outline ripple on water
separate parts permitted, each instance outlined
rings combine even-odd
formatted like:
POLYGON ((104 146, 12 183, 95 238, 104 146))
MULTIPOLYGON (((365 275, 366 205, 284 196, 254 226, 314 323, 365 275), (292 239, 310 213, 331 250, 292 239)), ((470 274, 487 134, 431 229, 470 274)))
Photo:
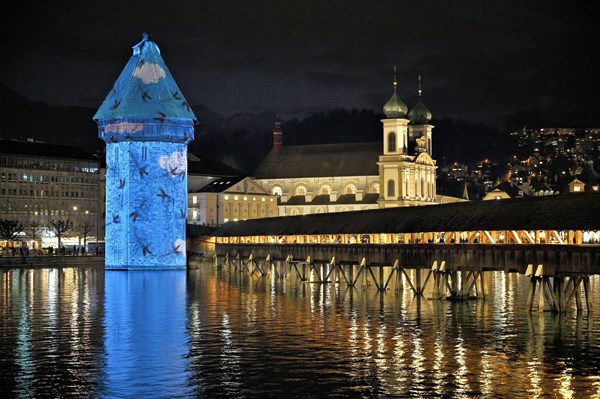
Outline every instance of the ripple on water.
MULTIPOLYGON (((351 288, 298 282, 291 274, 287 279, 265 278, 208 266, 188 272, 105 272, 100 268, 73 268, 0 271, 0 392, 3 397, 209 398, 268 397, 441 397, 446 398, 479 397, 545 397, 572 398, 600 396, 600 316, 594 314, 526 312, 527 280, 517 275, 494 274, 486 277, 487 300, 462 302, 415 299, 409 291, 377 293, 372 286, 351 288)), ((595 309, 600 308, 600 298, 594 297, 595 309)))

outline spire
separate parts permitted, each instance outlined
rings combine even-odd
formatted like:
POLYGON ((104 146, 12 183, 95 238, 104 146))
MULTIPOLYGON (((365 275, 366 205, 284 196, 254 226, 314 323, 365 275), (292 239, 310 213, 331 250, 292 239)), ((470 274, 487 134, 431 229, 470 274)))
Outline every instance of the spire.
POLYGON ((414 107, 408 114, 410 120, 413 125, 421 125, 428 124, 432 117, 431 113, 426 106, 422 103, 422 95, 421 76, 419 73, 418 78, 418 99, 417 103, 414 107))
POLYGON ((281 149, 282 145, 282 134, 283 136, 281 125, 281 120, 279 116, 280 115, 275 115, 275 118, 273 134, 273 150, 278 151, 281 149))
POLYGON ((393 92, 392 97, 384 104, 383 111, 387 118, 402 118, 407 114, 408 109, 405 103, 401 100, 397 94, 397 86, 396 69, 396 65, 394 65, 393 70, 393 92))

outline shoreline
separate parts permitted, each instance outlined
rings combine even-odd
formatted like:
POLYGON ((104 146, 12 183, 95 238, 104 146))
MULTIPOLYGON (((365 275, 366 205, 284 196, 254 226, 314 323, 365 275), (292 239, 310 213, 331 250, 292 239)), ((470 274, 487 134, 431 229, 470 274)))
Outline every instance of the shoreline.
POLYGON ((79 256, 65 255, 51 256, 47 255, 45 256, 14 256, 0 257, 0 268, 36 267, 76 266, 104 265, 104 256, 79 256))

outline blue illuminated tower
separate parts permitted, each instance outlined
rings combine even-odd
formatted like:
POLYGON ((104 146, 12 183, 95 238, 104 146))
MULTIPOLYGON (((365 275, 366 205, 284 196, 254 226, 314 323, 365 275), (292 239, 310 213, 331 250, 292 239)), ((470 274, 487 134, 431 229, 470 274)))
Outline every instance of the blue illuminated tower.
POLYGON ((186 267, 187 172, 187 145, 194 137, 195 116, 161 57, 159 48, 145 33, 142 40, 133 47, 133 54, 111 90, 93 118, 98 123, 99 135, 106 143, 106 242, 105 265, 107 269, 143 270, 164 269, 180 269, 186 267))

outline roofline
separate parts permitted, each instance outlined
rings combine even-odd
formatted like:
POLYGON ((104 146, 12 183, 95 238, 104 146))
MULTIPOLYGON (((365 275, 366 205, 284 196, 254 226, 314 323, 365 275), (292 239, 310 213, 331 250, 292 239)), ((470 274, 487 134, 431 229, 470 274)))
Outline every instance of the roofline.
POLYGON ((574 194, 472 202, 463 202, 438 205, 391 208, 348 212, 279 217, 232 222, 228 222, 215 232, 213 236, 294 235, 382 233, 398 233, 495 230, 600 230, 600 193, 578 193, 574 194))

